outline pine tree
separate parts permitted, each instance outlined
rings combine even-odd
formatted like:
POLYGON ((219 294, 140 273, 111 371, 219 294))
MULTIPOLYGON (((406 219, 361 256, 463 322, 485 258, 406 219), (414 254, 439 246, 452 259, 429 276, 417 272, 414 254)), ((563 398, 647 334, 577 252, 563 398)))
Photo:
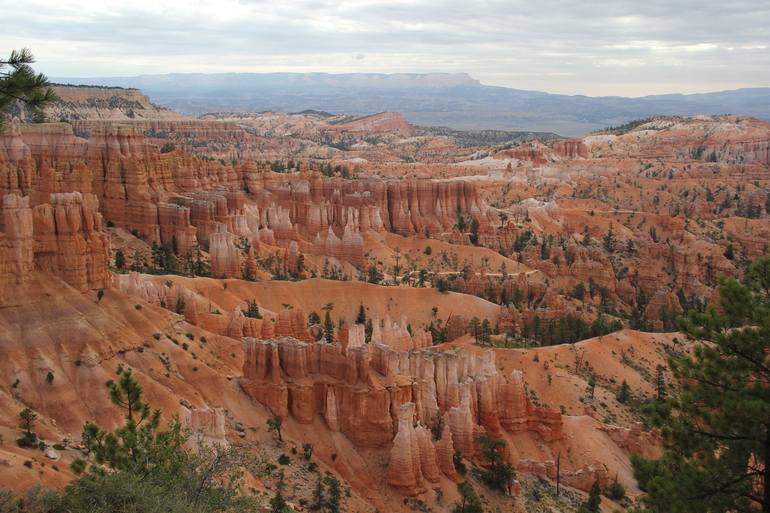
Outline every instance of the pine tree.
POLYGON ((149 415, 150 411, 148 403, 144 402, 142 398, 143 391, 141 386, 132 374, 132 370, 129 369, 122 372, 118 383, 111 381, 108 382, 109 393, 112 403, 126 410, 126 420, 134 422, 134 414, 138 414, 140 421, 145 420, 149 415))
POLYGON ((579 508, 578 513, 600 513, 601 497, 601 489, 598 481, 595 481, 592 486, 587 499, 579 508))
POLYGON ((483 507, 479 497, 469 482, 466 481, 457 485, 458 492, 460 493, 460 502, 455 503, 452 513, 483 513, 483 507))
POLYGON ((288 505, 282 495, 281 491, 279 489, 270 502, 270 513, 285 513, 293 511, 288 505))
POLYGON ((630 398, 630 388, 626 380, 623 380, 619 391, 617 397, 618 402, 623 403, 623 404, 627 403, 630 398))
POLYGON ((614 253, 615 247, 616 239, 613 232, 611 228, 604 237, 603 242, 605 249, 610 253, 614 253))
POLYGON ((333 308, 333 303, 327 303, 323 308, 325 311, 325 315, 323 327, 325 341, 330 344, 334 342, 334 324, 331 317, 330 312, 333 308))
POLYGON ((186 303, 183 296, 180 294, 177 298, 175 306, 175 312, 180 315, 184 314, 184 312, 186 308, 186 303))
POLYGON ((123 269, 125 265, 125 257, 124 253, 122 249, 118 249, 116 250, 115 259, 115 267, 118 269, 123 269))
POLYGON ((312 498, 312 502, 309 509, 316 510, 320 510, 325 505, 324 488, 320 473, 319 473, 316 484, 313 491, 312 498))
POLYGON ((282 431, 281 433, 282 425, 282 418, 279 416, 272 416, 267 421, 268 431, 272 431, 276 432, 279 441, 282 441, 282 431))
POLYGON ((484 319, 481 325, 481 332, 480 330, 481 341, 486 345, 490 344, 491 340, 491 325, 489 319, 484 319))
POLYGON ((468 327, 469 334, 475 338, 477 343, 481 343, 480 336, 480 322, 479 318, 474 316, 470 321, 468 327))
POLYGON ((329 473, 324 480, 327 486, 327 498, 325 506, 325 511, 328 513, 340 513, 341 497, 341 492, 340 483, 338 479, 329 473))
POLYGON ((36 419, 37 419, 37 414, 33 412, 30 408, 24 408, 19 414, 20 420, 21 418, 19 427, 24 430, 27 435, 32 435, 32 428, 36 419))
POLYGON ((358 324, 365 324, 366 322, 366 314, 365 309, 363 304, 360 304, 357 317, 355 323, 358 324))
POLYGON ((41 73, 36 74, 30 65, 35 62, 34 57, 30 51, 25 48, 19 51, 13 50, 8 60, 0 60, 0 133, 4 130, 5 115, 17 103, 30 110, 35 120, 41 122, 44 118, 43 108, 58 98, 50 86, 47 77, 41 73))
POLYGON ((770 256, 763 256, 750 266, 744 285, 733 279, 722 279, 719 286, 721 314, 714 307, 705 312, 692 311, 680 327, 693 339, 706 342, 696 344, 694 354, 671 359, 670 364, 674 376, 682 386, 680 396, 666 401, 675 413, 662 419, 665 451, 661 460, 633 459, 635 475, 641 488, 647 492, 646 502, 650 511, 657 513, 703 511, 711 513, 734 513, 770 512, 770 336, 770 256))
POLYGON ((245 312, 243 316, 256 319, 263 319, 258 306, 255 300, 246 300, 247 308, 245 312))

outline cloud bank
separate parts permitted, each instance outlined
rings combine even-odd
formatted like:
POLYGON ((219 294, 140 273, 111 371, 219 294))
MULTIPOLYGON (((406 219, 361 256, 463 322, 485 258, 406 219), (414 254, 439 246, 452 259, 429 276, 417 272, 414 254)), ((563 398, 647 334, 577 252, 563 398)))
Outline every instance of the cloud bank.
POLYGON ((756 86, 770 86, 770 3, 765 0, 704 1, 554 0, 527 1, 371 0, 335 1, 326 0, 274 1, 257 0, 181 1, 0 0, 3 22, 0 34, 0 51, 7 53, 13 48, 28 47, 37 55, 39 69, 53 76, 97 76, 176 72, 268 71, 381 72, 466 72, 487 84, 571 94, 606 95, 639 95, 672 92, 696 92, 756 86))

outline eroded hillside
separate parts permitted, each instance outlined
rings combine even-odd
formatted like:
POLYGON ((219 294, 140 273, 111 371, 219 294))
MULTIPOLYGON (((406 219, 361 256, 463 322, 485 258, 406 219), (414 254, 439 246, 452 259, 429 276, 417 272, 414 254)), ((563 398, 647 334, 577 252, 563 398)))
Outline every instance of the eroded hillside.
MULTIPOLYGON (((60 487, 73 477, 66 465, 83 454, 77 442, 84 422, 97 419, 113 427, 119 420, 103 388, 119 366, 133 368, 151 403, 217 442, 257 441, 274 459, 286 455, 282 468, 287 498, 299 507, 310 502, 315 471, 296 452, 311 443, 314 464, 345 481, 348 511, 448 510, 457 498, 456 482, 469 478, 491 510, 572 511, 593 483, 620 482, 632 498, 640 494, 628 463, 632 454, 655 455, 660 450, 658 434, 643 424, 640 409, 669 378, 666 357, 690 350, 684 336, 674 333, 676 316, 714 302, 718 276, 741 276, 751 260, 765 253, 770 235, 770 124, 736 117, 662 118, 573 140, 554 139, 476 147, 414 128, 394 112, 363 118, 332 117, 323 113, 211 115, 187 120, 151 110, 133 118, 102 106, 102 91, 53 109, 75 108, 71 123, 13 124, 0 137, 0 357, 1 446, 0 485, 22 489, 38 483, 60 487), (479 476, 489 465, 479 441, 484 437, 505 440, 504 458, 517 470, 517 480, 503 493, 485 486, 479 476), (15 447, 19 411, 28 406, 38 413, 40 438, 63 448, 46 452, 15 447), (278 444, 265 427, 273 415, 284 419, 284 441, 278 444), (555 498, 556 461, 560 482, 568 490, 555 498)), ((252 492, 268 498, 278 479, 277 473, 252 483, 252 492)))

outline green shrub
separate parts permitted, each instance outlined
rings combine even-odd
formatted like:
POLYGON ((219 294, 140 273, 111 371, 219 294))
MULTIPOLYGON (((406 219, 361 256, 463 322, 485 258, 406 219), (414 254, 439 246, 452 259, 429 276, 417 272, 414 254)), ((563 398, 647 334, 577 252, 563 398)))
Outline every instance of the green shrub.
POLYGON ((38 447, 38 439, 36 433, 23 432, 20 437, 16 439, 17 445, 22 448, 34 448, 38 447))
POLYGON ((604 494, 609 498, 614 501, 619 501, 624 498, 626 493, 624 487, 618 482, 616 477, 615 481, 608 486, 604 494))
POLYGON ((70 469, 77 475, 81 474, 85 471, 86 467, 86 462, 80 458, 76 458, 76 459, 72 461, 70 465, 70 469))

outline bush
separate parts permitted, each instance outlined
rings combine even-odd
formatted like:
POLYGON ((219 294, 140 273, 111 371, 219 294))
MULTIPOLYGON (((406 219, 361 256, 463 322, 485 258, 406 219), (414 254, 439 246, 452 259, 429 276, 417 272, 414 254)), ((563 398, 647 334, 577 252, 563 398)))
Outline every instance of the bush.
MULTIPOLYGON (((171 420, 166 431, 159 430, 161 410, 151 411, 149 405, 143 401, 141 387, 128 370, 124 372, 119 384, 110 381, 110 400, 124 411, 126 420, 124 425, 111 432, 89 423, 84 428, 83 438, 88 441, 88 452, 94 461, 89 470, 87 463, 81 459, 74 460, 70 466, 73 472, 82 476, 69 484, 62 493, 36 491, 35 501, 0 492, 0 511, 6 511, 4 506, 12 501, 24 507, 9 510, 15 513, 51 512, 132 513, 232 513, 258 510, 258 503, 252 498, 239 496, 239 489, 245 467, 257 478, 266 475, 268 467, 265 456, 249 452, 243 447, 231 446, 226 448, 203 444, 194 451, 186 449, 188 438, 179 422, 171 420)), ((35 415, 28 409, 20 414, 26 435, 30 442, 38 437, 29 431, 35 415)), ((32 469, 33 464, 30 460, 24 465, 32 469)))
POLYGON ((465 475, 467 471, 467 468, 463 460, 462 452, 456 451, 453 456, 453 462, 455 467, 459 474, 465 475))
POLYGON ((72 461, 70 465, 70 469, 77 475, 81 474, 85 471, 86 467, 86 462, 80 458, 76 458, 76 459, 72 461))
POLYGON ((442 293, 446 293, 450 291, 451 289, 451 285, 447 279, 443 277, 439 277, 435 282, 435 287, 438 291, 442 293))
POLYGON ((616 480, 608 486, 604 494, 609 498, 614 501, 618 501, 622 500, 625 496, 625 490, 623 486, 616 480))
POLYGON ((289 456, 285 454, 282 454, 278 459, 278 463, 281 465, 288 465, 292 462, 289 456))
POLYGON ((510 463, 504 461, 504 456, 506 444, 505 440, 484 435, 479 438, 479 442, 482 447, 482 452, 485 459, 490 463, 490 468, 482 471, 479 477, 490 488, 503 492, 507 492, 516 475, 510 463))
POLYGON ((38 448, 38 439, 36 434, 32 433, 24 432, 20 437, 16 439, 17 445, 22 448, 38 448))

